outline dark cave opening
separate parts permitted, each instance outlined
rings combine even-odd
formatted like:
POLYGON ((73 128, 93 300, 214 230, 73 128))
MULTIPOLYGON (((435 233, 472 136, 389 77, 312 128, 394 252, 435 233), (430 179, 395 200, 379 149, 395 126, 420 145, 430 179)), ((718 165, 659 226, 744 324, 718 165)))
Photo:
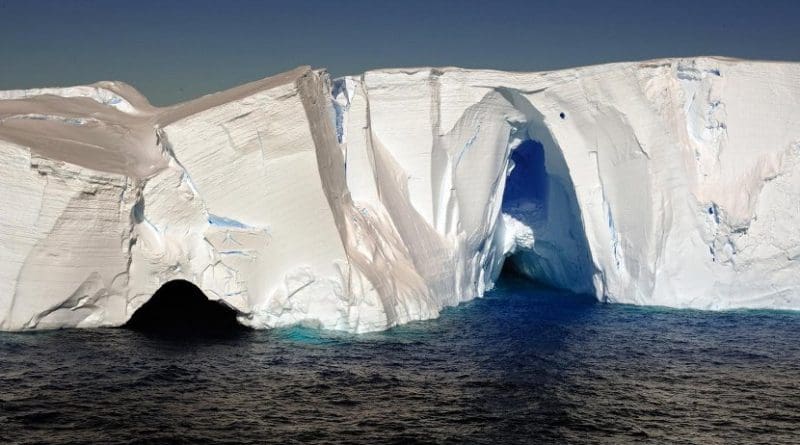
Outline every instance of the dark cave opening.
MULTIPOLYGON (((530 139, 523 142, 511 152, 510 159, 514 166, 507 179, 502 205, 502 211, 520 221, 534 230, 544 224, 548 195, 548 179, 545 161, 545 152, 543 144, 537 141, 530 139)), ((513 256, 505 261, 502 271, 503 275, 514 276, 535 282, 540 281, 519 267, 513 256)))
POLYGON ((563 154, 547 132, 540 132, 546 139, 540 140, 530 138, 519 145, 509 154, 513 167, 507 178, 501 208, 502 213, 509 218, 506 223, 513 232, 515 247, 504 263, 502 273, 508 275, 519 275, 545 286, 568 290, 579 293, 593 292, 591 261, 575 190, 563 154))
POLYGON ((136 311, 124 327, 138 331, 159 333, 197 335, 233 332, 247 329, 236 320, 237 311, 220 302, 209 300, 203 292, 195 285, 185 280, 174 280, 164 284, 149 300, 136 311))
POLYGON ((502 207, 505 212, 513 214, 515 209, 521 211, 532 206, 545 209, 548 191, 548 179, 545 164, 545 151, 542 143, 534 140, 526 140, 512 151, 510 158, 515 165, 507 180, 502 207))

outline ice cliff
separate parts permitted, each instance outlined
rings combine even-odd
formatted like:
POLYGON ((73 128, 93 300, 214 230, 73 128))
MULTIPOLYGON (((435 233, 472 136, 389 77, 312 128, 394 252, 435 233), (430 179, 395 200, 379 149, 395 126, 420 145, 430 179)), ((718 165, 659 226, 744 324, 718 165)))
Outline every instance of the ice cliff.
POLYGON ((505 260, 521 273, 548 285, 592 294, 604 301, 708 309, 741 308, 800 309, 800 64, 697 58, 614 64, 538 73, 521 73, 443 68, 379 70, 331 81, 324 72, 306 67, 168 108, 155 108, 130 86, 112 81, 77 87, 0 91, 0 156, 5 172, 0 178, 0 330, 121 325, 164 284, 180 278, 196 284, 209 297, 237 310, 240 322, 257 328, 303 323, 360 333, 436 316, 443 307, 481 296, 496 280, 505 260))

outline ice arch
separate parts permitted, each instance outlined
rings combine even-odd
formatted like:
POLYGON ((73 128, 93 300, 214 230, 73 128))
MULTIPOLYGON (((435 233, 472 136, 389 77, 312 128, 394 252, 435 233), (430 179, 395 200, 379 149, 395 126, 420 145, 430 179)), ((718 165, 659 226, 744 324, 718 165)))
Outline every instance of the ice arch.
POLYGON ((189 281, 177 279, 166 283, 159 288, 150 299, 136 311, 127 323, 126 327, 137 330, 145 331, 191 333, 230 331, 244 328, 236 320, 238 312, 221 302, 209 300, 201 290, 189 281))
MULTIPOLYGON (((506 262, 516 271, 543 284, 576 292, 595 294, 591 254, 573 181, 561 148, 546 126, 544 116, 526 99, 512 90, 500 91, 524 117, 524 121, 516 124, 515 139, 510 142, 509 170, 501 208, 503 220, 508 236, 513 238, 506 262)), ((555 118, 563 119, 559 113, 555 118)))

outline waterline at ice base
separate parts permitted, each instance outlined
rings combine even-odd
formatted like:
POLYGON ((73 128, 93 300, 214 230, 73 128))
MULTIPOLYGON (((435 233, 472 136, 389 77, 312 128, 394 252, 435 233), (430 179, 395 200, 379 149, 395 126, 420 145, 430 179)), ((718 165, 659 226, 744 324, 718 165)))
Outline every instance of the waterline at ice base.
POLYGON ((378 331, 411 321, 436 317, 443 308, 484 295, 505 266, 537 283, 610 302, 715 310, 741 308, 800 309, 800 64, 749 61, 709 57, 609 64, 548 72, 520 73, 452 68, 388 69, 337 79, 308 66, 171 107, 157 108, 126 83, 104 82, 86 86, 0 91, 0 155, 5 171, 0 180, 0 330, 23 330, 124 325, 161 287, 179 279, 199 288, 206 297, 235 312, 238 323, 257 328, 302 325, 354 332, 378 331))

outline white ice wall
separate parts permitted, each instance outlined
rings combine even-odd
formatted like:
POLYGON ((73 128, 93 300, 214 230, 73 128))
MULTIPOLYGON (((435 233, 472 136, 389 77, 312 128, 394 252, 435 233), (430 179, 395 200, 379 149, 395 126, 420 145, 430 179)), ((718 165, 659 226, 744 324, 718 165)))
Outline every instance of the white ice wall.
POLYGON ((0 142, 0 158, 5 169, 0 195, 3 210, 0 214, 0 246, 3 262, 0 274, 0 329, 38 329, 74 326, 117 325, 125 322, 125 291, 128 254, 125 247, 130 236, 131 186, 124 176, 105 174, 39 157, 22 147, 0 142))
MULTIPOLYGON (((376 177, 381 182, 379 168, 363 169, 370 144, 404 169, 409 185, 408 202, 418 214, 413 230, 433 230, 457 253, 452 288, 468 299, 482 291, 457 275, 492 270, 491 256, 503 250, 496 241, 485 256, 479 247, 500 230, 529 232, 529 227, 506 229, 494 219, 491 206, 505 166, 505 151, 528 137, 543 143, 550 182, 548 219, 534 236, 539 245, 529 249, 516 243, 515 260, 525 273, 526 256, 548 257, 546 272, 528 270, 537 280, 577 291, 594 291, 599 298, 620 302, 706 308, 757 307, 798 308, 799 301, 796 258, 799 232, 791 228, 800 214, 797 204, 796 164, 800 127, 797 123, 798 65, 703 58, 600 66, 546 73, 508 73, 454 69, 383 70, 352 79, 351 113, 344 143, 348 156, 361 166, 346 170, 356 203, 377 201, 370 189, 376 177)), ((396 225, 407 223, 409 217, 393 215, 396 225)), ((390 213, 395 204, 383 204, 390 213)))
POLYGON ((493 285, 508 254, 519 270, 542 282, 616 302, 703 308, 757 307, 799 309, 800 207, 800 65, 701 58, 604 65, 543 73, 509 73, 448 68, 375 71, 330 82, 325 74, 306 67, 169 108, 157 109, 126 84, 107 82, 85 87, 0 92, 0 156, 7 171, 0 181, 0 328, 9 330, 121 324, 165 282, 179 278, 191 280, 209 296, 238 310, 241 322, 257 327, 305 323, 358 333, 436 316, 442 307, 480 296, 493 285), (548 183, 545 208, 519 220, 502 213, 510 152, 528 138, 543 144, 548 183))

